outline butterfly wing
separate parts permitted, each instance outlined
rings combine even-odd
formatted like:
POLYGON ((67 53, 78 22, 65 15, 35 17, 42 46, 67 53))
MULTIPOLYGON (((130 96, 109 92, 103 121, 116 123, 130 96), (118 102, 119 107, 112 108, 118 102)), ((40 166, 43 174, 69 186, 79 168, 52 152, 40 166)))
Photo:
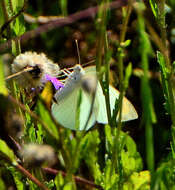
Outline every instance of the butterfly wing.
POLYGON ((56 97, 57 103, 53 103, 51 108, 52 114, 56 121, 59 123, 63 126, 67 128, 74 129, 75 125, 75 110, 76 104, 77 102, 75 98, 73 102, 72 99, 72 98, 76 97, 77 93, 77 91, 74 91, 73 93, 68 96, 67 95, 63 101, 63 99, 59 101, 58 101, 56 97))
POLYGON ((96 116, 97 108, 95 102, 93 106, 92 112, 91 112, 92 96, 90 96, 90 95, 86 93, 82 90, 82 99, 80 107, 80 119, 79 117, 80 121, 79 130, 84 130, 84 128, 88 119, 90 113, 90 118, 87 125, 86 130, 90 129, 95 123, 96 121, 96 116))
MULTIPOLYGON (((122 111, 122 120, 123 122, 133 120, 138 118, 138 115, 134 107, 129 100, 125 97, 123 98, 122 111)), ((119 91, 114 88, 115 87, 110 86, 109 88, 110 96, 110 100, 111 114, 114 109, 115 107, 116 98, 117 100, 119 97, 119 91)), ((118 115, 117 118, 118 120, 118 115)))
MULTIPOLYGON (((106 109, 106 105, 105 98, 103 94, 102 88, 99 82, 97 84, 96 95, 95 99, 95 103, 98 107, 98 112, 95 113, 97 113, 96 116, 96 120, 98 123, 107 124, 108 122, 107 114, 106 109)), ((96 74, 96 67, 94 66, 89 66, 85 68, 84 69, 86 74, 96 74)))
POLYGON ((96 67, 94 66, 88 66, 84 68, 85 73, 88 74, 96 74, 96 67))
MULTIPOLYGON (((91 103, 90 98, 79 86, 79 88, 77 87, 68 95, 63 98, 59 101, 59 97, 57 97, 57 99, 58 103, 53 103, 52 108, 52 114, 58 123, 65 127, 73 130, 83 130, 85 126, 86 122, 90 112, 91 103), (79 128, 77 129, 76 126, 76 110, 78 103, 80 91, 81 89, 81 102, 80 106, 79 123, 79 128)), ((93 111, 90 118, 90 119, 86 128, 86 130, 87 130, 93 126, 96 120, 95 119, 95 115, 93 111)))
MULTIPOLYGON (((99 82, 98 81, 96 96, 96 98, 99 104, 99 107, 97 119, 98 122, 103 124, 107 124, 108 122, 106 107, 106 103, 102 88, 99 82)), ((122 121, 128 121, 133 120, 138 118, 138 115, 134 107, 129 100, 125 97, 123 99, 122 117, 122 121)), ((109 88, 110 105, 111 109, 111 114, 112 114, 115 107, 116 98, 117 100, 119 97, 119 91, 115 89, 115 88, 110 85, 109 88)), ((86 67, 85 70, 86 73, 95 73, 96 71, 96 70, 95 66, 88 66, 90 67, 86 67)))
MULTIPOLYGON (((122 113, 122 122, 133 120, 138 118, 138 115, 134 107, 129 100, 125 97, 123 98, 122 113)), ((100 123, 106 124, 108 123, 106 107, 105 96, 104 98, 103 92, 101 88, 101 86, 99 86, 97 93, 99 105, 99 108, 97 120, 100 123)), ((114 88, 115 87, 109 86, 109 94, 110 100, 111 116, 113 113, 114 108, 115 110, 115 106, 116 98, 118 101, 119 95, 119 91, 114 88)), ((118 121, 118 117, 117 115, 117 119, 118 121)))

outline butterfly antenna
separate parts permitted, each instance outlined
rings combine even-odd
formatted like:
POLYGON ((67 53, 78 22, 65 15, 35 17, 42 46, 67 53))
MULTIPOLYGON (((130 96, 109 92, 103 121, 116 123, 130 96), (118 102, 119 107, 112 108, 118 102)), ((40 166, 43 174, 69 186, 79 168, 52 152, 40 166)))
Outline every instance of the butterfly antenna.
POLYGON ((34 67, 30 67, 23 69, 23 70, 13 74, 6 77, 5 80, 9 80, 24 73, 27 72, 34 70, 34 67))
MULTIPOLYGON (((73 70, 75 66, 71 67, 67 69, 63 69, 60 71, 64 74, 62 75, 61 76, 61 77, 65 76, 69 76, 71 73, 70 69, 71 70, 73 70)), ((78 61, 79 66, 81 64, 80 53, 78 44, 78 40, 76 39, 75 38, 76 49, 77 47, 78 61)))
POLYGON ((75 41, 77 50, 78 58, 78 64, 81 65, 80 53, 78 44, 78 40, 76 38, 75 41))
POLYGON ((95 59, 92 60, 82 64, 83 67, 87 66, 95 62, 95 59))

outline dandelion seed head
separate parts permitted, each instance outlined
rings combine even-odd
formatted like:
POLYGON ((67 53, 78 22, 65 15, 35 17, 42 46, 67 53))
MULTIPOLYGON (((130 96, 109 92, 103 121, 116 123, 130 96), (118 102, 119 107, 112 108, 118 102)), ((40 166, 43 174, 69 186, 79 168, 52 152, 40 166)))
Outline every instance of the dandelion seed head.
POLYGON ((26 164, 30 166, 40 166, 44 164, 48 165, 49 166, 53 165, 55 163, 56 159, 55 151, 54 150, 51 146, 47 145, 41 145, 32 143, 24 146, 23 148, 20 152, 21 157, 24 159, 25 164, 26 164))
POLYGON ((58 65, 53 63, 50 59, 48 59, 44 53, 38 54, 35 52, 26 52, 17 56, 14 60, 11 66, 12 68, 12 72, 15 73, 19 72, 25 69, 25 68, 29 68, 31 67, 34 69, 32 70, 24 73, 16 77, 17 82, 22 86, 31 88, 33 87, 40 86, 46 82, 46 80, 45 75, 47 74, 53 77, 55 77, 59 75, 60 71, 60 69, 58 65))

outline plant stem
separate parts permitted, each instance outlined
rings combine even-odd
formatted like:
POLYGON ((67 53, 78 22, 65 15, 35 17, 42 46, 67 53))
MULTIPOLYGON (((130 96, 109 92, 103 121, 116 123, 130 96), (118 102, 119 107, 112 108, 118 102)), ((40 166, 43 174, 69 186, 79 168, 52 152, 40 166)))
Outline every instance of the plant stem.
POLYGON ((166 49, 167 45, 166 31, 165 16, 165 0, 160 0, 162 1, 157 1, 158 11, 158 23, 160 27, 161 37, 163 43, 166 49))
POLYGON ((110 102, 109 87, 109 75, 110 69, 109 58, 110 60, 109 53, 108 41, 107 36, 105 31, 105 36, 104 51, 105 68, 105 87, 103 87, 103 92, 105 96, 106 108, 107 112, 108 120, 109 125, 111 126, 113 125, 112 122, 111 111, 110 102))
POLYGON ((37 179, 32 175, 31 176, 31 172, 30 174, 26 169, 21 166, 22 165, 17 164, 16 167, 20 172, 26 176, 37 185, 40 189, 45 190, 50 190, 48 188, 37 179))
MULTIPOLYGON (((80 183, 93 187, 91 188, 96 188, 102 190, 103 188, 99 185, 93 183, 93 182, 81 177, 77 176, 73 176, 73 177, 76 182, 76 183, 80 183)), ((44 172, 54 175, 58 175, 56 174, 61 173, 63 177, 68 176, 66 175, 68 174, 63 171, 58 170, 50 168, 42 168, 44 172)))
POLYGON ((97 30, 99 38, 98 37, 96 62, 97 74, 98 78, 102 87, 103 92, 105 97, 106 106, 106 110, 108 119, 108 122, 112 127, 111 118, 110 99, 109 96, 109 67, 108 46, 106 34, 107 10, 108 10, 109 2, 108 0, 104 0, 99 9, 99 16, 98 18, 99 22, 97 26, 97 30), (105 80, 103 80, 103 76, 102 75, 104 74, 102 70, 102 65, 104 65, 105 69, 105 80), (103 59, 103 53, 101 52, 104 52, 104 60, 106 61, 102 61, 103 59), (107 6, 104 6, 105 5, 107 6))
MULTIPOLYGON (((119 77, 120 82, 119 87, 120 92, 119 101, 119 114, 118 125, 117 125, 119 132, 120 132, 122 125, 121 121, 122 119, 122 105, 123 99, 125 92, 125 90, 123 84, 124 79, 123 70, 124 66, 123 65, 123 50, 122 47, 120 53, 119 51, 118 61, 119 77)), ((126 31, 127 31, 127 27, 131 13, 132 9, 132 0, 130 0, 126 11, 127 13, 123 20, 122 29, 120 35, 120 45, 125 41, 126 31)))
MULTIPOLYGON (((118 53, 118 62, 119 78, 120 83, 119 86, 120 93, 118 102, 119 101, 118 105, 119 109, 119 114, 117 126, 117 134, 115 135, 113 152, 112 161, 114 166, 117 165, 117 169, 119 174, 119 189, 121 189, 122 183, 122 177, 123 175, 121 163, 120 148, 120 132, 122 128, 122 108, 123 98, 125 94, 124 83, 123 84, 124 79, 124 75, 123 72, 124 68, 123 63, 123 49, 122 44, 125 40, 126 33, 127 29, 127 27, 131 13, 132 9, 132 0, 130 0, 128 3, 127 9, 126 10, 126 14, 123 18, 122 31, 121 29, 120 38, 120 44, 121 46, 118 53)), ((113 170, 112 168, 111 175, 113 170)))
MULTIPOLYGON (((2 0, 1 3, 3 13, 4 17, 5 24, 7 22, 8 22, 9 19, 8 12, 7 12, 5 0, 2 0)), ((10 29, 8 26, 7 31, 7 35, 9 38, 10 34, 10 29)))
POLYGON ((172 75, 174 75, 174 72, 172 66, 170 62, 169 54, 169 50, 167 44, 166 24, 165 13, 165 0, 160 0, 162 1, 157 1, 158 11, 158 22, 160 30, 161 36, 162 41, 166 51, 167 52, 163 54, 165 55, 165 60, 167 69, 169 69, 170 73, 170 75, 168 79, 168 83, 169 99, 168 97, 169 101, 170 109, 172 122, 173 128, 175 125, 175 102, 174 98, 172 82, 171 81, 172 75))
POLYGON ((156 118, 154 110, 152 96, 151 89, 149 83, 148 73, 149 69, 149 57, 152 51, 150 43, 150 41, 146 32, 145 31, 145 25, 143 15, 143 10, 138 7, 137 9, 138 21, 138 29, 140 45, 140 50, 141 56, 140 54, 141 60, 141 66, 143 70, 144 74, 141 79, 141 94, 142 100, 143 116, 145 131, 146 151, 147 162, 147 166, 151 173, 152 175, 154 171, 154 149, 153 130, 153 123, 157 122, 156 121, 156 118))

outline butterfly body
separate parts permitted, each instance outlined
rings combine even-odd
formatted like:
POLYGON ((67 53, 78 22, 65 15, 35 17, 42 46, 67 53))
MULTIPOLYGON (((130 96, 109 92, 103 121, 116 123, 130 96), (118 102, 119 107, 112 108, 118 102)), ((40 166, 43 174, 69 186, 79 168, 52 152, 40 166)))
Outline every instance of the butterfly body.
POLYGON ((56 93, 55 98, 59 101, 63 99, 71 93, 77 88, 80 87, 82 78, 84 74, 85 74, 83 69, 82 69, 80 65, 76 65, 74 69, 74 72, 71 73, 67 79, 65 83, 64 88, 63 88, 56 93))

